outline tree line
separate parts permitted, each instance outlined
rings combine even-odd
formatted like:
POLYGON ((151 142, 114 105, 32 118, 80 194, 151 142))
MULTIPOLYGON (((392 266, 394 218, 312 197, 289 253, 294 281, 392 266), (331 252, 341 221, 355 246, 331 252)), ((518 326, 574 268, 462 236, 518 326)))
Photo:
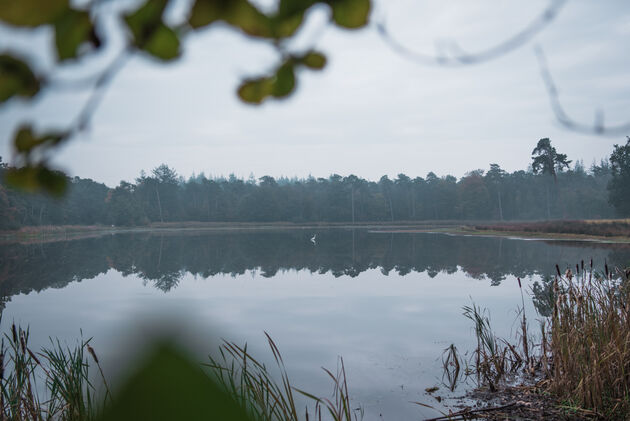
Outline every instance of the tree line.
POLYGON ((10 167, 0 162, 0 229, 16 229, 24 226, 51 225, 86 225, 101 224, 121 226, 136 226, 159 222, 199 221, 204 222, 337 222, 354 223, 380 221, 468 220, 518 220, 606 218, 630 214, 628 202, 630 181, 630 137, 626 145, 616 145, 610 159, 585 167, 582 161, 571 162, 566 155, 558 153, 548 139, 541 139, 532 153, 532 163, 528 169, 508 173, 497 164, 491 164, 487 170, 477 169, 458 179, 451 175, 439 176, 430 171, 425 177, 411 177, 402 173, 392 179, 385 175, 375 182, 353 175, 344 176, 333 174, 326 178, 276 178, 269 176, 245 179, 231 175, 227 177, 207 177, 202 173, 185 179, 169 166, 162 164, 148 174, 143 171, 133 182, 122 181, 115 188, 81 177, 68 178, 69 190, 62 199, 41 195, 27 194, 8 185, 3 176, 10 167))

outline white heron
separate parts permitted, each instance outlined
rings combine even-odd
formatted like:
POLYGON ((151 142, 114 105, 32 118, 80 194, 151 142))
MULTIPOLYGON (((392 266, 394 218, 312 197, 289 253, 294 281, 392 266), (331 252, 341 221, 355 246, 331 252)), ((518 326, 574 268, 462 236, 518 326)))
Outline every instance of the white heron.
POLYGON ((312 238, 309 240, 314 244, 316 244, 316 240, 317 234, 314 234, 312 238))

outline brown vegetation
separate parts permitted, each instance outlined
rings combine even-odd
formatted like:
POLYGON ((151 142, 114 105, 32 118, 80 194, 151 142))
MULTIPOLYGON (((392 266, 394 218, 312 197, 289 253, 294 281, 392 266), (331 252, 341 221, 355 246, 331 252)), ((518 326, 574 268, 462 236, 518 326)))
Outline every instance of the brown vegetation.
POLYGON ((558 220, 535 222, 506 223, 487 225, 475 225, 474 229, 482 231, 489 231, 527 233, 564 234, 581 235, 601 237, 630 237, 630 219, 622 219, 614 220, 608 219, 606 220, 558 220))

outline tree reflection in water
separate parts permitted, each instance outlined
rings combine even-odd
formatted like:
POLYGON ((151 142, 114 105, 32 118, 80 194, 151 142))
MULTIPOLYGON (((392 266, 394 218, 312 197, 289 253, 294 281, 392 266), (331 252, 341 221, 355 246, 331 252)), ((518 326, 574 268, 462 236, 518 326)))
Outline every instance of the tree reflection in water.
MULTIPOLYGON (((133 274, 164 292, 172 291, 187 272, 203 279, 219 274, 239 275, 255 269, 262 277, 272 277, 281 270, 305 270, 315 273, 331 273, 334 277, 346 276, 355 277, 369 269, 379 269, 385 276, 392 272, 404 275, 426 272, 431 278, 440 273, 453 273, 460 270, 473 279, 487 279, 493 285, 498 285, 509 275, 525 278, 532 275, 539 275, 544 279, 553 275, 557 263, 561 268, 574 266, 576 262, 592 258, 597 265, 627 266, 630 259, 630 245, 559 241, 527 241, 502 238, 454 236, 424 233, 377 233, 355 229, 323 229, 317 231, 317 245, 310 242, 315 230, 236 231, 224 232, 165 232, 118 234, 93 238, 33 244, 0 244, 0 295, 4 301, 16 294, 52 288, 62 288, 70 282, 93 278, 113 268, 125 276, 133 274)), ((542 282, 534 289, 543 309, 547 283, 542 282)))

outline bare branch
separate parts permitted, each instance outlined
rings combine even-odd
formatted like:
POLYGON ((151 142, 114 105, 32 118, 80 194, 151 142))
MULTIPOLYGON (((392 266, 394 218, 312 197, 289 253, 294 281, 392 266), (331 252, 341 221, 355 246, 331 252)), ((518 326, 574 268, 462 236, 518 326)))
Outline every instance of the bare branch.
POLYGON ((588 124, 579 122, 571 118, 566 112, 560 101, 559 93, 553 78, 549 69, 544 51, 540 46, 535 46, 535 53, 537 57, 542 78, 549 97, 552 110, 558 122, 567 129, 577 132, 588 134, 614 136, 618 136, 626 134, 630 131, 630 121, 625 123, 613 126, 605 126, 604 121, 604 112, 600 109, 595 110, 595 115, 593 124, 588 124))
POLYGON ((436 55, 413 51, 393 37, 387 28, 385 22, 376 22, 377 30, 383 39, 394 51, 411 60, 424 65, 448 67, 458 67, 483 63, 495 59, 521 47, 528 42, 537 34, 547 27, 555 18, 565 4, 567 0, 552 0, 549 6, 535 19, 520 31, 511 37, 493 46, 481 51, 470 53, 465 52, 454 39, 436 46, 436 55))

